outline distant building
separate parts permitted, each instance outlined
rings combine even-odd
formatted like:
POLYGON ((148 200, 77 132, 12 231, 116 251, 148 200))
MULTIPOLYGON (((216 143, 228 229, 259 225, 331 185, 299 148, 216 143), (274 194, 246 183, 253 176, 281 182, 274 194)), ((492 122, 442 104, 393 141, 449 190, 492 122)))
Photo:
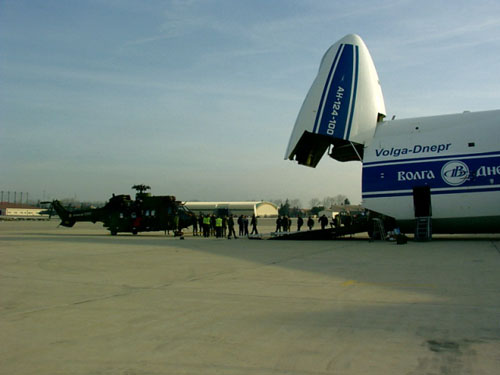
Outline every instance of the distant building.
POLYGON ((3 202, 0 202, 0 216, 6 216, 29 217, 42 217, 41 212, 46 211, 45 209, 35 207, 24 204, 3 202))
POLYGON ((248 201, 246 202, 184 202, 186 207, 198 215, 200 213, 207 214, 218 213, 228 213, 239 216, 240 215, 244 215, 251 216, 255 214, 258 217, 278 217, 278 207, 274 204, 270 202, 260 201, 248 201))

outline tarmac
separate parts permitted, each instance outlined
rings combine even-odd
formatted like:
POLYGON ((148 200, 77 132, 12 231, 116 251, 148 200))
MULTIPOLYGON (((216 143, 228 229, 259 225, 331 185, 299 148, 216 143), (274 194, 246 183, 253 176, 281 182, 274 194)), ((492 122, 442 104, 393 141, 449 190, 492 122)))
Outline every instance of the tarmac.
POLYGON ((194 374, 499 374, 500 363, 500 236, 437 236, 430 242, 409 242, 404 245, 379 241, 371 242, 363 235, 336 241, 261 241, 244 239, 232 240, 186 236, 184 241, 159 232, 112 236, 98 224, 77 223, 74 228, 57 227, 57 221, 44 222, 0 222, 0 374, 119 374, 123 375, 194 374))

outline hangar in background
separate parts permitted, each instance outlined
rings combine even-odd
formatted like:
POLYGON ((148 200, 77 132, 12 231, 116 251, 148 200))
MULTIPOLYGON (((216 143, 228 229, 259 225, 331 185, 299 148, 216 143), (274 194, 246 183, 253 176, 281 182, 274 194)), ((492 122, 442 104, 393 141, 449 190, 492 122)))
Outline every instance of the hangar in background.
POLYGON ((29 205, 17 203, 0 202, 0 216, 23 217, 43 217, 42 212, 47 210, 42 208, 34 207, 29 205))
POLYGON ((204 214, 221 213, 225 214, 229 213, 237 216, 244 215, 250 216, 255 214, 258 217, 278 217, 278 208, 274 203, 263 201, 246 201, 244 202, 184 202, 185 206, 198 215, 200 212, 204 214))

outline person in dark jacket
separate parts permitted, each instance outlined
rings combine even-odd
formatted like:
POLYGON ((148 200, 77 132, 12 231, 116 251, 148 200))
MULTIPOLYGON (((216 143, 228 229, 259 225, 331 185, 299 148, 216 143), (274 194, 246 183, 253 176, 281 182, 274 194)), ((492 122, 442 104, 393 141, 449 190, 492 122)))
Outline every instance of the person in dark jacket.
POLYGON ((300 215, 297 220, 297 231, 300 231, 302 226, 304 223, 304 221, 300 215))
POLYGON ((287 216, 283 216, 282 221, 281 219, 281 223, 283 231, 284 232, 288 232, 288 225, 289 223, 288 218, 287 216))
POLYGON ((234 222, 233 215, 229 215, 229 217, 227 221, 228 227, 228 239, 231 239, 231 235, 233 235, 235 239, 237 239, 236 234, 234 228, 234 222))
POLYGON ((281 216, 278 216, 276 220, 276 230, 274 231, 278 232, 281 232, 282 223, 282 219, 281 216))
POLYGON ((258 234, 257 225, 257 218, 254 213, 251 220, 252 229, 251 234, 258 234))
POLYGON ((313 230, 312 229, 314 225, 314 221, 310 215, 307 222, 307 226, 309 227, 309 230, 313 230))
POLYGON ((244 228, 243 215, 240 215, 238 218, 237 222, 239 227, 239 236, 243 236, 244 234, 244 228))
POLYGON ((318 220, 321 226, 321 228, 322 230, 326 229, 326 228, 328 224, 328 219, 324 214, 318 219, 320 220, 318 220))
POLYGON ((249 221, 247 216, 245 215, 243 218, 244 231, 244 235, 247 236, 249 235, 249 221))

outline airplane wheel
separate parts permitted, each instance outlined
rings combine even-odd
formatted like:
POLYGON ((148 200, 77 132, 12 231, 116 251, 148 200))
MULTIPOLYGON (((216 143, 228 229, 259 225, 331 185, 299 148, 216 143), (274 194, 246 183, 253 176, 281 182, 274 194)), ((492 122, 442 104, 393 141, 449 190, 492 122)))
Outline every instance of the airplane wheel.
POLYGON ((133 236, 134 235, 137 235, 138 233, 137 229, 134 228, 132 231, 133 236))
POLYGON ((110 233, 112 236, 116 236, 117 235, 117 231, 115 230, 111 230, 110 233))

